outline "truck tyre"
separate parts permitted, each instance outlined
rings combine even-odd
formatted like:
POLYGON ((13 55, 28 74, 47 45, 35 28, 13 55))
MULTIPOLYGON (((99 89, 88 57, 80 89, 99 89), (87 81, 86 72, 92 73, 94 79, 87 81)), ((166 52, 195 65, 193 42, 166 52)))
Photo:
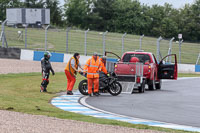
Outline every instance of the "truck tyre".
POLYGON ((154 77, 153 80, 150 80, 148 86, 149 90, 155 90, 156 88, 156 82, 155 84, 156 75, 154 73, 154 77))
POLYGON ((144 79, 140 87, 138 87, 138 89, 139 93, 144 93, 145 91, 145 81, 144 79))
POLYGON ((154 79, 149 81, 148 88, 150 90, 155 90, 155 76, 154 74, 154 79))
POLYGON ((154 90, 155 88, 155 80, 151 80, 150 83, 149 85, 148 83, 148 89, 150 90, 154 90))
POLYGON ((161 89, 162 84, 162 80, 159 81, 159 82, 155 84, 156 89, 161 89))
POLYGON ((85 80, 83 80, 80 82, 78 87, 81 94, 84 95, 88 95, 88 86, 86 78, 85 80))

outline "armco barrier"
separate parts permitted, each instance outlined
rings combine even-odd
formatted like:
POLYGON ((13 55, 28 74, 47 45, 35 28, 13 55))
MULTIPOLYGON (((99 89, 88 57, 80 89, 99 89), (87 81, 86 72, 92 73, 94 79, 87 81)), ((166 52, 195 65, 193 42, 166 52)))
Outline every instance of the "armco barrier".
MULTIPOLYGON (((22 49, 21 52, 20 60, 24 60, 37 61, 41 61, 42 57, 43 59, 44 51, 38 51, 26 50, 22 49)), ((50 59, 51 62, 60 62, 67 63, 69 60, 73 55, 71 54, 55 53, 51 53, 52 55, 50 59)), ((91 59, 91 56, 87 56, 81 55, 80 60, 80 62, 83 66, 90 57, 91 59)))
POLYGON ((17 48, 4 48, 0 47, 0 58, 16 59, 20 59, 21 51, 21 49, 17 48))
MULTIPOLYGON (((53 62, 63 62, 64 54, 58 53, 51 53, 52 57, 51 55, 50 61, 53 62)), ((33 56, 34 54, 33 59, 35 61, 41 61, 41 60, 44 56, 44 52, 40 51, 34 51, 34 52, 33 56)))
POLYGON ((119 60, 117 59, 108 58, 107 61, 112 62, 117 62, 119 60))
POLYGON ((195 72, 200 72, 200 65, 195 65, 195 72))
MULTIPOLYGON (((36 51, 21 49, 22 50, 15 48, 1 48, 0 46, 0 58, 8 58, 24 60, 40 61, 43 58, 44 52, 40 51, 36 51)), ((178 72, 185 73, 191 73, 200 72, 200 65, 186 64, 178 64, 178 72)), ((69 59, 74 55, 70 54, 56 53, 52 53, 51 62, 61 62, 66 63, 70 60, 69 59)), ((91 58, 91 56, 87 56, 81 55, 80 60, 81 65, 84 65, 89 58, 91 58)), ((118 60, 116 59, 108 59, 108 61, 116 62, 118 60)))

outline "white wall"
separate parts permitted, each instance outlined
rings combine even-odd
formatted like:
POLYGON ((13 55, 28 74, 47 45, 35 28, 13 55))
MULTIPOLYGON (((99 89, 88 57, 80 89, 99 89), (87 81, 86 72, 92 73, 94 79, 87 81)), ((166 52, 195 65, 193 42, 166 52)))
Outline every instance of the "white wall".
POLYGON ((194 73, 195 71, 195 65, 191 64, 178 64, 178 72, 190 73, 194 73))
MULTIPOLYGON (((79 60, 81 65, 85 65, 86 61, 90 58, 92 57, 90 56, 88 56, 80 55, 80 59, 79 60)), ((66 63, 70 60, 69 59, 74 55, 70 54, 64 54, 64 58, 63 62, 66 63)))
POLYGON ((32 61, 33 59, 34 53, 35 52, 31 50, 27 50, 21 49, 20 61, 21 60, 28 60, 32 61))

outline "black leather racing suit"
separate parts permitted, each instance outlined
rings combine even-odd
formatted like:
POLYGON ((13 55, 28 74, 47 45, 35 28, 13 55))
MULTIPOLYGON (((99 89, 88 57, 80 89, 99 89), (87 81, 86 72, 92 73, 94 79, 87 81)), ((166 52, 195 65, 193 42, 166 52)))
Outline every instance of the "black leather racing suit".
POLYGON ((46 91, 47 85, 49 84, 49 80, 47 79, 49 79, 50 71, 51 71, 53 75, 55 74, 53 69, 52 68, 51 64, 49 60, 50 59, 44 58, 43 57, 41 61, 42 73, 43 79, 41 85, 42 88, 43 86, 43 90, 46 91))

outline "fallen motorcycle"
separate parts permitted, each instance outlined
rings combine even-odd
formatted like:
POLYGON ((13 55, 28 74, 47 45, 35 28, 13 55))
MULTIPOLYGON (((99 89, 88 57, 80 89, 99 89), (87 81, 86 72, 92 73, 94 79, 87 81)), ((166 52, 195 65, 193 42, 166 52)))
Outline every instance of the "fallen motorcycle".
MULTIPOLYGON (((122 88, 121 84, 117 81, 117 77, 116 77, 115 73, 111 73, 110 76, 108 76, 102 72, 100 72, 99 75, 99 92, 102 93, 109 93, 114 96, 116 96, 120 94, 122 90, 122 88)), ((80 82, 78 87, 81 94, 84 95, 88 95, 88 88, 87 79, 85 79, 80 82)), ((83 72, 79 72, 81 75, 86 77, 87 75, 86 73, 84 76, 83 72)))

